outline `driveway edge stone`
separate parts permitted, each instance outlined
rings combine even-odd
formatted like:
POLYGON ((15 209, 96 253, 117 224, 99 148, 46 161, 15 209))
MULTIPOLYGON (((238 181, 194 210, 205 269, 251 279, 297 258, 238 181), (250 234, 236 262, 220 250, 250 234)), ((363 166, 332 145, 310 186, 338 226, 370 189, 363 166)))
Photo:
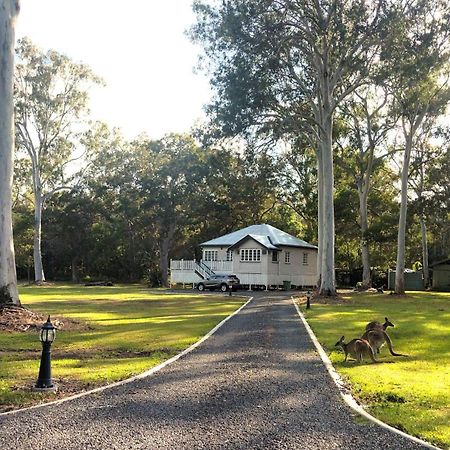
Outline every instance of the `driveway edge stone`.
POLYGON ((336 384, 341 396, 347 405, 360 415, 381 427, 422 445, 430 449, 438 450, 442 450, 442 449, 414 436, 408 434, 385 423, 368 413, 357 401, 352 395, 350 390, 346 386, 344 382, 332 364, 326 353, 309 325, 295 300, 291 297, 298 314, 302 321, 315 347, 327 370, 334 383, 336 384))
POLYGON ((23 411, 40 408, 47 406, 54 405, 62 403, 109 389, 130 383, 136 380, 142 379, 150 376, 172 363, 191 352, 210 337, 230 319, 237 314, 251 302, 254 297, 250 297, 244 304, 224 319, 214 327, 205 335, 200 339, 189 347, 171 358, 152 368, 142 373, 127 379, 86 391, 67 397, 53 401, 39 404, 11 411, 0 413, 0 417, 19 413, 23 411))

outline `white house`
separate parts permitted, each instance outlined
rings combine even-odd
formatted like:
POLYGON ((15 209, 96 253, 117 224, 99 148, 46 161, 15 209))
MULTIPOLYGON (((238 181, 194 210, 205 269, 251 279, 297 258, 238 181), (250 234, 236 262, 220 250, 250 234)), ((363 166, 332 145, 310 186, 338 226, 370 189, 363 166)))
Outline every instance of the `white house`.
POLYGON ((267 288, 271 286, 280 286, 288 282, 293 286, 314 286, 317 281, 317 247, 267 224, 261 224, 247 227, 200 244, 202 251, 202 257, 201 261, 189 260, 171 260, 170 269, 170 275, 171 283, 196 283, 214 274, 235 274, 244 286, 263 286, 267 288))

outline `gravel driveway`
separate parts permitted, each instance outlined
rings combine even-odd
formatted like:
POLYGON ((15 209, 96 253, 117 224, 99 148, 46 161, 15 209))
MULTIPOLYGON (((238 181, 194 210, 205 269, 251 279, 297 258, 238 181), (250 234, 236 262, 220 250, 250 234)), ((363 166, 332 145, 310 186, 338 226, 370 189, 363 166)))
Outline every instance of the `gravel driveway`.
POLYGON ((0 417, 0 448, 31 449, 242 449, 418 449, 424 447, 376 426, 362 422, 344 403, 315 351, 290 299, 269 293, 261 294, 194 351, 150 377, 67 402, 0 417))

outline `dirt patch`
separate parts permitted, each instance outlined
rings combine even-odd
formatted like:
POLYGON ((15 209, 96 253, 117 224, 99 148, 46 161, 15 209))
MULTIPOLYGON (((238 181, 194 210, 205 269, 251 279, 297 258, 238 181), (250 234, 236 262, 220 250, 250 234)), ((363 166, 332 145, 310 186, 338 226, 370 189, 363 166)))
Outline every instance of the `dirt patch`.
MULTIPOLYGON (((0 404, 0 413, 15 410, 21 408, 64 398, 72 395, 81 393, 99 387, 111 384, 112 380, 103 379, 99 379, 95 381, 85 382, 71 378, 61 377, 52 377, 58 389, 56 393, 31 393, 31 388, 35 380, 22 381, 10 387, 10 390, 17 393, 18 402, 11 404, 0 404)), ((174 349, 165 348, 161 348, 153 351, 112 351, 101 355, 106 359, 117 359, 139 357, 150 357, 156 354, 165 354, 167 358, 177 353, 174 349)), ((77 359, 89 359, 89 357, 98 357, 99 355, 96 351, 87 352, 83 350, 79 352, 70 352, 56 349, 52 352, 52 356, 56 359, 72 358, 77 359)), ((17 360, 34 358, 35 359, 39 358, 40 350, 32 351, 24 349, 21 349, 9 352, 7 351, 0 352, 0 359, 14 352, 17 360)))
POLYGON ((406 294, 398 294, 393 291, 389 292, 389 295, 394 297, 395 298, 407 298, 411 297, 409 295, 405 293, 406 294))
MULTIPOLYGON (((343 297, 339 293, 335 296, 327 296, 313 295, 310 300, 310 305, 317 304, 341 304, 348 303, 351 301, 343 297)), ((307 300, 307 296, 299 296, 295 297, 295 301, 300 305, 306 305, 307 300)))
MULTIPOLYGON (((149 357, 164 355, 164 357, 168 358, 178 353, 177 350, 166 348, 162 348, 148 351, 109 350, 105 349, 100 351, 96 349, 86 349, 69 351, 56 347, 52 349, 52 358, 56 360, 71 359, 87 360, 100 358, 107 360, 113 360, 137 358, 151 358, 149 357)), ((2 350, 0 352, 0 359, 9 359, 12 357, 17 361, 21 361, 40 358, 41 349, 37 348, 36 350, 24 349, 18 348, 20 349, 2 350)))
MULTIPOLYGON (((66 397, 84 392, 93 388, 108 384, 107 380, 102 383, 93 384, 89 383, 84 383, 74 380, 63 378, 53 378, 54 383, 56 384, 58 389, 56 393, 33 393, 30 398, 29 396, 22 401, 15 404, 0 404, 0 413, 11 411, 25 407, 43 403, 47 403, 51 401, 62 399, 66 397)), ((11 391, 20 391, 28 393, 31 391, 31 384, 25 384, 19 385, 20 384, 11 387, 11 391)))
MULTIPOLYGON (((0 331, 15 332, 19 331, 24 332, 35 332, 41 329, 42 325, 47 319, 46 315, 32 311, 22 307, 12 306, 10 305, 0 308, 0 331)), ((51 319, 53 324, 57 330, 70 331, 83 331, 92 329, 92 327, 85 323, 61 316, 53 316, 51 319)))

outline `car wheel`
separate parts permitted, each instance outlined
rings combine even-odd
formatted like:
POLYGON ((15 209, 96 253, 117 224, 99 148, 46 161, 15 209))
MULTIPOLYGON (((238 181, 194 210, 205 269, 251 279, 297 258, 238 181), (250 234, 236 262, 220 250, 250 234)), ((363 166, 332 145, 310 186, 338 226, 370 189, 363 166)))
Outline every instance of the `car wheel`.
POLYGON ((201 282, 197 287, 199 291, 204 291, 205 289, 205 287, 201 282))
POLYGON ((222 292, 226 292, 228 290, 228 286, 226 284, 222 284, 220 287, 220 288, 222 292))

